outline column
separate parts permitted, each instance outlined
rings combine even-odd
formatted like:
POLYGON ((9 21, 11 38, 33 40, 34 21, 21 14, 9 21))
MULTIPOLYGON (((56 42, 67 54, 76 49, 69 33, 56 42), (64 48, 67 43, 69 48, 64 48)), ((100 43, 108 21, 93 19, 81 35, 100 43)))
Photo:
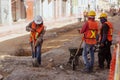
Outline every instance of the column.
POLYGON ((59 5, 58 3, 59 7, 59 17, 62 17, 62 0, 59 0, 59 5))
POLYGON ((54 0, 49 0, 48 5, 48 11, 49 15, 48 13, 49 20, 51 18, 54 18, 54 0))
POLYGON ((42 5, 41 0, 34 0, 34 8, 35 12, 34 10, 34 16, 39 15, 41 15, 41 5, 42 7, 41 3, 42 5))
POLYGON ((12 19, 11 6, 11 0, 1 0, 0 3, 0 15, 1 13, 0 18, 0 23, 10 23, 8 24, 12 23, 12 19))
POLYGON ((66 9, 66 15, 69 16, 70 16, 70 11, 71 13, 70 9, 71 10, 70 0, 67 0, 66 6, 67 4, 66 9))
POLYGON ((44 0, 43 3, 43 14, 44 18, 48 19, 46 18, 48 18, 48 13, 49 15, 48 10, 48 0, 44 0))
POLYGON ((55 2, 56 6, 56 17, 60 16, 59 15, 59 10, 58 5, 59 7, 58 2, 58 0, 56 0, 56 4, 55 2))
POLYGON ((2 18, 1 11, 1 0, 0 1, 0 24, 2 23, 2 19, 1 16, 2 18))
POLYGON ((40 5, 40 9, 39 12, 42 17, 43 15, 43 4, 42 0, 40 0, 39 4, 40 3, 39 7, 40 5))

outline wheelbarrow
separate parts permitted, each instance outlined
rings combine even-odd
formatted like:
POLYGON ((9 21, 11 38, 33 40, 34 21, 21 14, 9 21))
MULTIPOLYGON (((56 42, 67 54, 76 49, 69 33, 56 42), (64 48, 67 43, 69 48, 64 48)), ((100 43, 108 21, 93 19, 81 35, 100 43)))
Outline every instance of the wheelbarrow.
POLYGON ((84 41, 81 41, 80 45, 77 49, 77 47, 71 47, 69 48, 70 56, 68 63, 69 64, 71 65, 73 70, 76 70, 76 66, 80 65, 79 64, 79 60, 81 63, 82 64, 81 60, 79 58, 81 55, 82 57, 83 48, 81 48, 82 42, 84 41))

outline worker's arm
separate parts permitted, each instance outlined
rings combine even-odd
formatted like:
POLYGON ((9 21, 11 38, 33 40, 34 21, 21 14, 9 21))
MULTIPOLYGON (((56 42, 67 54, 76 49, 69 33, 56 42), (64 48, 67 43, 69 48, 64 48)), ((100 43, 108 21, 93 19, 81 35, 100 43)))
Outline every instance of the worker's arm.
POLYGON ((109 28, 110 27, 106 24, 103 24, 102 29, 102 34, 101 32, 102 36, 100 44, 101 42, 101 44, 99 45, 104 46, 105 43, 107 39, 107 35, 109 28))
POLYGON ((82 33, 86 32, 86 31, 88 27, 88 22, 87 22, 82 26, 82 30, 81 28, 80 33, 82 33))
POLYGON ((26 31, 29 31, 27 32, 31 31, 35 31, 35 30, 31 28, 32 24, 32 22, 30 22, 26 27, 26 31))

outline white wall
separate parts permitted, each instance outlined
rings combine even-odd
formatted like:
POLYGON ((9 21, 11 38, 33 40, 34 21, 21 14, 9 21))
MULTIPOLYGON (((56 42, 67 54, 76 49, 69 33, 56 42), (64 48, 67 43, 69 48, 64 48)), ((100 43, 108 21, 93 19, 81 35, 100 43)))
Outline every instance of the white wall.
POLYGON ((12 22, 12 18, 11 7, 11 0, 0 0, 1 2, 0 8, 0 12, 1 16, 0 14, 1 18, 1 22, 0 23, 11 23, 12 22))
POLYGON ((49 12, 48 17, 49 18, 53 18, 54 16, 54 0, 52 0, 48 5, 48 14, 49 12))
POLYGON ((68 0, 66 3, 66 15, 69 16, 70 16, 70 9, 71 5, 70 4, 70 0, 68 0))
POLYGON ((44 18, 48 18, 49 11, 47 10, 49 9, 48 6, 48 0, 45 0, 43 3, 43 14, 44 18))

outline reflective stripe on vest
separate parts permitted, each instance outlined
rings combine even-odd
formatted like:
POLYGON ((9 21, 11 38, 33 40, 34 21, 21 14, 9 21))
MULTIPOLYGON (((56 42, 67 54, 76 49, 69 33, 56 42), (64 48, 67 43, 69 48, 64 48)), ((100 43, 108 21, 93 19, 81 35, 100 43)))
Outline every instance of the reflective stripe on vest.
POLYGON ((108 34, 107 35, 107 39, 110 41, 112 41, 113 29, 113 24, 112 26, 111 22, 107 22, 109 21, 105 22, 109 27, 108 34))
POLYGON ((44 30, 44 26, 42 25, 41 25, 37 27, 37 26, 33 21, 31 28, 37 31, 33 32, 32 31, 30 37, 30 41, 31 43, 34 39, 34 44, 36 40, 40 35, 43 30, 44 30))
POLYGON ((96 42, 96 37, 98 30, 98 23, 95 21, 88 21, 88 30, 86 31, 84 37, 85 35, 85 42, 88 44, 96 44, 97 40, 96 42))

